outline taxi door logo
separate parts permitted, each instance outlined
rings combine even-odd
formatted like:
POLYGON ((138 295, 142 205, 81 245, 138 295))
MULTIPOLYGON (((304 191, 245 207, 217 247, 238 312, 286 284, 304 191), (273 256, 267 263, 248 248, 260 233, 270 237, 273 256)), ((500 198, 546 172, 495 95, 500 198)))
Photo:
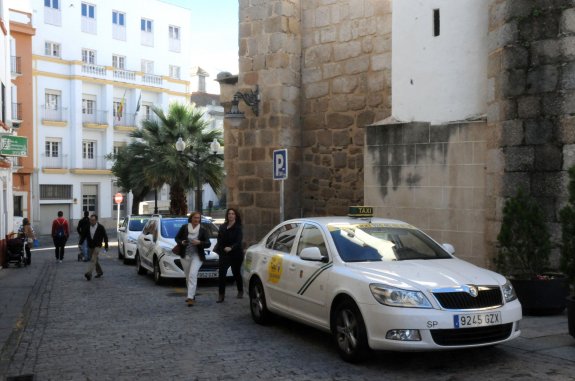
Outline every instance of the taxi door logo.
POLYGON ((283 257, 278 255, 277 256, 273 256, 270 261, 268 267, 268 282, 273 283, 278 283, 281 277, 283 257))

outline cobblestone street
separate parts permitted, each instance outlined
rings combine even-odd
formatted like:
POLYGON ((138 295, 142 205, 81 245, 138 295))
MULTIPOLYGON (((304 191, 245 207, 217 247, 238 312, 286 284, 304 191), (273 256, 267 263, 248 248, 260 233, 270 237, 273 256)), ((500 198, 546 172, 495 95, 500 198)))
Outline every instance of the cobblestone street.
POLYGON ((565 316, 524 320, 524 337, 505 345, 474 350, 434 353, 378 353, 362 365, 350 365, 341 360, 332 346, 328 334, 282 319, 267 327, 257 326, 251 319, 247 298, 236 300, 234 286, 229 284, 226 302, 216 305, 217 289, 215 281, 201 282, 197 306, 186 307, 183 282, 169 282, 162 286, 154 285, 152 276, 138 276, 134 266, 124 264, 118 260, 116 247, 112 246, 101 260, 105 276, 88 282, 83 276, 87 264, 76 261, 76 249, 70 246, 63 263, 56 263, 51 248, 34 251, 32 267, 26 268, 8 268, 0 271, 2 329, 5 334, 0 360, 0 379, 33 374, 35 380, 166 380, 170 379, 193 380, 413 380, 417 379, 434 380, 575 380, 575 340, 566 334, 565 316), (14 321, 10 321, 9 310, 19 300, 23 307, 14 321), (22 301, 24 285, 28 285, 29 295, 22 301))

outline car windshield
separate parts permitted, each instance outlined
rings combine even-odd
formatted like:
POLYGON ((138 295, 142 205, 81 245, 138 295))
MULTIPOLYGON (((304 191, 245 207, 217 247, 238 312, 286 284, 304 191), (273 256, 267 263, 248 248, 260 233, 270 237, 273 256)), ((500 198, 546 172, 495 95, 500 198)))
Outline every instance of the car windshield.
POLYGON ((142 231, 144 226, 145 225, 149 218, 132 218, 129 223, 128 228, 131 231, 142 231))
POLYGON ((419 259, 441 259, 452 258, 449 254, 421 231, 407 224, 384 224, 371 223, 367 224, 332 224, 328 227, 342 261, 349 262, 386 261, 397 261, 419 259))
POLYGON ((187 224, 187 218, 173 218, 169 219, 161 219, 161 236, 165 238, 175 238, 178 232, 182 225, 187 224))

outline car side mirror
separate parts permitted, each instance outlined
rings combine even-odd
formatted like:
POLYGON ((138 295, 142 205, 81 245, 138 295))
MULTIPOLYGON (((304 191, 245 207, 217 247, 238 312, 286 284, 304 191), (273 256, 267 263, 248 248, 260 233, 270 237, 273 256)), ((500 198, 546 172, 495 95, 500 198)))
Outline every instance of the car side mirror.
POLYGON ((126 230, 126 228, 124 227, 120 227, 117 229, 121 232, 125 232, 126 230))
POLYGON ((453 255, 455 254, 455 250, 454 246, 448 243, 443 243, 442 246, 449 254, 453 255))
POLYGON ((300 258, 304 260, 316 261, 325 262, 327 261, 327 257, 323 256, 320 251, 321 250, 317 247, 305 247, 300 253, 300 258))
POLYGON ((143 239, 145 240, 143 241, 153 242, 154 240, 153 234, 148 234, 144 235, 143 239))

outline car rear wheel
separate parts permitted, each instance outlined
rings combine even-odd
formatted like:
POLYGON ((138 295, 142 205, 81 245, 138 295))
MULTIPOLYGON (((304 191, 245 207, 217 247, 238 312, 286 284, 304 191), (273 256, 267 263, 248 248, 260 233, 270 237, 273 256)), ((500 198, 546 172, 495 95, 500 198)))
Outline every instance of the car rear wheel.
POLYGON ((161 284, 163 280, 160 269, 159 261, 156 259, 154 259, 153 271, 153 275, 155 283, 158 285, 160 285, 161 284))
POLYGON ((347 362, 356 363, 365 359, 369 352, 369 348, 367 342, 367 334, 364 321, 360 312, 356 304, 350 300, 344 300, 337 305, 334 314, 334 320, 332 326, 332 332, 337 349, 341 357, 347 362))
POLYGON ((263 286, 259 279, 254 279, 250 284, 249 290, 250 306, 251 314, 254 321, 259 324, 264 325, 268 323, 271 319, 271 314, 267 308, 263 286))
POLYGON ((136 260, 136 265, 137 273, 140 275, 144 275, 148 272, 147 271, 141 264, 141 261, 139 253, 137 252, 135 256, 136 260))

